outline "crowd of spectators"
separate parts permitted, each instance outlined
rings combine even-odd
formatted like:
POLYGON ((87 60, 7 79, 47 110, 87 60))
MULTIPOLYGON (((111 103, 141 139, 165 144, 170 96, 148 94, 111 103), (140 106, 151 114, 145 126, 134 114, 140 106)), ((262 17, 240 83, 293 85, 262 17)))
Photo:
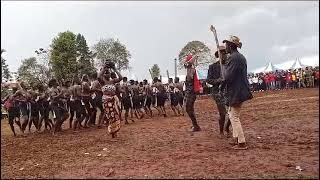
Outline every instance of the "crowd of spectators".
POLYGON ((319 68, 318 66, 314 68, 310 67, 301 68, 297 69, 281 70, 277 70, 273 72, 262 73, 252 74, 248 74, 248 80, 252 91, 256 92, 259 91, 278 90, 285 89, 308 88, 319 87, 319 68))

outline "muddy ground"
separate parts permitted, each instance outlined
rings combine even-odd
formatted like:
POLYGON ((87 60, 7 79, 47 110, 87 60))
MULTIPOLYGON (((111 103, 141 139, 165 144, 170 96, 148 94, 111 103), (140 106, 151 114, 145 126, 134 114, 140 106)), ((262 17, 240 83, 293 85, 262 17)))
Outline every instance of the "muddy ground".
POLYGON ((142 119, 128 125, 123 125, 117 139, 112 139, 107 133, 107 128, 100 129, 92 128, 74 132, 65 127, 63 132, 54 137, 48 133, 31 133, 26 136, 13 137, 6 120, 1 122, 1 178, 315 178, 319 179, 319 89, 302 89, 298 90, 287 90, 271 92, 260 92, 254 94, 255 98, 244 105, 241 114, 241 121, 249 147, 246 151, 232 150, 227 138, 218 138, 218 115, 215 103, 210 98, 198 98, 195 105, 199 123, 202 128, 201 132, 192 134, 187 131, 192 124, 187 117, 156 117, 152 119, 142 119), (295 166, 300 166, 302 170, 297 170, 295 166))

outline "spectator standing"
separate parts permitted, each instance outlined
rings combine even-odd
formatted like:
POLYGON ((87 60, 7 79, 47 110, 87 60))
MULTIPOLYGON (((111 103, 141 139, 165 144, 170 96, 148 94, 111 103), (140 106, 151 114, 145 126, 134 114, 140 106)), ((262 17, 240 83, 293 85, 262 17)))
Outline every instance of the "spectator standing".
POLYGON ((285 89, 286 87, 286 73, 283 69, 281 72, 281 86, 282 84, 281 89, 285 89))
POLYGON ((252 79, 253 85, 253 91, 258 91, 259 90, 258 87, 258 76, 256 75, 254 75, 252 79))
POLYGON ((296 72, 294 70, 291 76, 292 76, 292 88, 295 89, 298 87, 296 86, 297 84, 296 72))
POLYGON ((269 76, 267 72, 264 76, 264 81, 266 86, 266 90, 270 90, 270 85, 269 76))
POLYGON ((287 71, 286 76, 286 89, 292 88, 292 77, 290 71, 287 71))
POLYGON ((280 73, 277 69, 275 73, 276 79, 276 89, 279 90, 281 89, 281 78, 282 78, 280 73))
POLYGON ((273 90, 275 89, 275 80, 276 82, 275 76, 272 71, 271 73, 270 71, 269 75, 270 89, 273 90))
POLYGON ((319 70, 320 69, 316 68, 314 74, 315 84, 314 82, 315 86, 315 87, 319 87, 319 70))
POLYGON ((306 67, 305 72, 305 76, 306 80, 305 78, 307 88, 308 87, 312 87, 313 82, 312 84, 311 80, 312 82, 312 72, 310 68, 308 67, 306 67))
POLYGON ((258 77, 258 87, 259 91, 264 91, 265 89, 264 90, 265 86, 264 88, 264 82, 263 78, 261 74, 259 74, 258 77))

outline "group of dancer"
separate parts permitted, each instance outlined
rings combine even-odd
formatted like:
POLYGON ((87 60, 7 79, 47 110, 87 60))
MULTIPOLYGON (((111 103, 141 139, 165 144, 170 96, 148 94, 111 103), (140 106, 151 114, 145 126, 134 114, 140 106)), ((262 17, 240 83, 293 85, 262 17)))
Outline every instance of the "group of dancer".
MULTIPOLYGON (((165 102, 169 100, 171 108, 175 115, 184 115, 184 107, 192 123, 191 132, 201 131, 194 112, 194 104, 197 96, 196 95, 201 92, 202 87, 197 75, 193 55, 189 53, 184 62, 184 66, 187 72, 184 84, 180 83, 179 78, 169 79, 169 84, 164 84, 156 76, 150 85, 147 80, 140 82, 132 80, 128 82, 127 78, 122 76, 116 69, 114 63, 108 61, 99 73, 95 73, 88 75, 83 75, 81 80, 75 77, 72 81, 63 81, 59 82, 55 79, 50 80, 48 84, 48 89, 41 84, 27 88, 24 82, 17 83, 17 86, 13 88, 13 93, 5 98, 3 102, 5 107, 8 111, 10 126, 15 136, 14 122, 18 125, 23 134, 28 124, 29 132, 33 123, 38 132, 44 123, 45 130, 51 130, 53 135, 57 132, 62 130, 62 125, 69 118, 69 127, 74 129, 87 128, 93 126, 100 128, 102 125, 106 125, 111 136, 115 138, 121 126, 121 121, 128 125, 129 113, 131 116, 131 121, 134 122, 133 115, 137 119, 141 119, 147 116, 153 117, 152 106, 158 111, 158 115, 167 117, 165 102), (52 111, 53 117, 48 116, 52 111)), ((229 39, 223 41, 226 46, 220 46, 215 54, 217 61, 209 66, 207 82, 213 86, 212 90, 212 94, 218 108, 220 116, 219 125, 220 134, 223 136, 225 131, 229 135, 229 127, 232 126, 233 143, 235 149, 247 149, 246 142, 240 119, 240 111, 243 103, 253 98, 251 93, 247 76, 247 63, 245 57, 237 51, 242 45, 239 38, 231 35, 229 39)))
POLYGON ((7 110, 10 127, 14 135, 17 136, 13 125, 16 123, 24 135, 26 128, 30 131, 33 124, 38 132, 43 126, 45 130, 51 130, 53 134, 61 130, 64 122, 69 118, 69 127, 75 130, 95 126, 99 128, 105 125, 112 137, 115 137, 120 129, 122 119, 126 125, 130 120, 134 123, 134 118, 141 119, 147 116, 151 117, 155 116, 152 110, 153 106, 158 112, 158 116, 162 116, 167 117, 165 102, 169 101, 171 109, 176 116, 185 114, 183 104, 184 100, 183 83, 179 83, 179 78, 174 79, 170 78, 168 84, 164 84, 156 76, 150 85, 146 79, 141 82, 132 80, 128 81, 127 77, 123 77, 115 68, 114 63, 109 63, 98 73, 83 75, 81 79, 75 77, 72 81, 63 81, 59 82, 55 79, 51 79, 46 88, 42 83, 27 87, 25 82, 17 82, 12 88, 12 93, 2 100, 2 102, 7 110), (131 115, 129 120, 129 114, 131 115))

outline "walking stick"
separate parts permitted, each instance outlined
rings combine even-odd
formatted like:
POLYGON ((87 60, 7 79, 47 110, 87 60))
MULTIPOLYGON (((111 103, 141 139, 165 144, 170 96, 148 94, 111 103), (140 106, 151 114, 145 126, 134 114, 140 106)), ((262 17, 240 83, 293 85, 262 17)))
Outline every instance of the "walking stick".
POLYGON ((216 30, 214 26, 212 24, 210 27, 211 32, 212 31, 215 38, 217 48, 219 57, 220 69, 220 75, 222 75, 222 60, 221 53, 219 49, 219 43, 216 30))

